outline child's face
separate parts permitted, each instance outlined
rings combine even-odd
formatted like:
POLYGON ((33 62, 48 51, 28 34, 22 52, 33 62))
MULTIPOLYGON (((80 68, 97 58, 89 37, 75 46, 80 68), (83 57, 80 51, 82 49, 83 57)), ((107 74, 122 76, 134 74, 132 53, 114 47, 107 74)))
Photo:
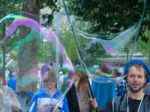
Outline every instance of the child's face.
POLYGON ((55 88, 56 82, 51 80, 50 80, 46 82, 45 83, 45 87, 50 90, 54 90, 55 88))

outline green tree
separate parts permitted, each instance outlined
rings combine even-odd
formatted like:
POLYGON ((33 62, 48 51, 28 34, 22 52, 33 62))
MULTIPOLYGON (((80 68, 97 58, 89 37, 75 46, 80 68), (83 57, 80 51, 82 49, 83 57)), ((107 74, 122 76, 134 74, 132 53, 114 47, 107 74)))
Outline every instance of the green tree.
MULTIPOLYGON (((19 0, 10 0, 12 1, 6 0, 1 0, 0 3, 0 17, 1 19, 5 16, 11 13, 18 12, 20 12, 20 8, 22 8, 19 6, 22 6, 22 0, 18 1, 19 0), (12 7, 13 5, 13 9, 12 7)), ((3 72, 3 74, 5 74, 5 68, 6 62, 5 58, 8 51, 9 51, 10 47, 3 46, 5 45, 3 44, 1 44, 1 45, 0 48, 1 46, 0 50, 1 48, 0 52, 0 56, 1 60, 0 58, 1 61, 0 68, 2 68, 3 72)), ((1 43, 2 43, 3 38, 5 34, 5 29, 10 22, 9 21, 5 21, 1 23, 0 26, 1 31, 0 29, 0 34, 1 40, 0 38, 1 43)), ((3 80, 5 80, 5 75, 4 75, 3 80)), ((8 42, 11 43, 11 41, 8 42)))
POLYGON ((61 38, 60 39, 65 49, 67 54, 73 63, 74 63, 78 62, 78 58, 76 49, 76 45, 74 40, 72 32, 66 31, 68 30, 63 29, 63 31, 61 33, 61 38))
MULTIPOLYGON (((80 21, 87 21, 91 23, 92 25, 88 30, 93 33, 98 33, 102 34, 119 32, 120 31, 127 28, 135 23, 140 19, 144 5, 143 7, 143 1, 145 0, 81 0, 67 0, 67 5, 71 14, 76 15, 80 21)), ((145 14, 144 19, 143 27, 146 26, 150 27, 150 25, 148 24, 150 21, 150 19, 148 18, 150 15, 150 0, 147 0, 146 6, 147 6, 145 14)))
MULTIPOLYGON (((74 15, 76 16, 76 20, 81 21, 89 24, 85 27, 80 27, 77 23, 77 27, 79 27, 83 30, 93 34, 110 34, 119 32, 124 30, 128 28, 134 24, 139 20, 140 20, 144 7, 144 2, 145 0, 125 0, 127 1, 121 0, 76 0, 67 0, 67 2, 65 2, 69 10, 70 14, 70 15, 74 15)), ((140 31, 138 39, 143 40, 144 36, 145 28, 149 29, 150 27, 150 4, 150 0, 146 0, 146 4, 146 8, 143 21, 142 20, 142 25, 140 31)), ((90 50, 89 52, 93 54, 98 53, 100 53, 100 55, 103 55, 103 53, 99 51, 97 53, 97 51, 93 53, 93 51, 92 49, 88 49, 90 50)), ((148 43, 143 41, 141 42, 146 46, 148 46, 148 43)), ((99 37, 105 39, 111 39, 106 36, 102 36, 104 37, 99 37)), ((130 49, 132 49, 128 46, 125 48, 130 49)), ((144 51, 143 49, 142 52, 144 51)))
POLYGON ((138 42, 140 50, 144 55, 145 53, 145 56, 148 56, 149 62, 148 62, 150 65, 150 30, 149 29, 145 29, 145 31, 144 31, 142 36, 139 38, 138 42))

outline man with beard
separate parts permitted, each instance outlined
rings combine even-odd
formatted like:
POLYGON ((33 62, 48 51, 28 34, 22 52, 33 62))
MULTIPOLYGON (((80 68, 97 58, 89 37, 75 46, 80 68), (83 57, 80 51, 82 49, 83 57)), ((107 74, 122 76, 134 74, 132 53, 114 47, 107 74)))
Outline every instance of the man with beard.
POLYGON ((114 98, 110 103, 109 101, 105 109, 105 112, 150 112, 150 97, 149 95, 145 95, 143 91, 144 86, 145 86, 148 81, 148 75, 150 75, 150 72, 147 65, 141 60, 139 59, 134 59, 125 64, 124 69, 124 73, 126 81, 128 86, 128 90, 126 94, 125 95, 114 98))

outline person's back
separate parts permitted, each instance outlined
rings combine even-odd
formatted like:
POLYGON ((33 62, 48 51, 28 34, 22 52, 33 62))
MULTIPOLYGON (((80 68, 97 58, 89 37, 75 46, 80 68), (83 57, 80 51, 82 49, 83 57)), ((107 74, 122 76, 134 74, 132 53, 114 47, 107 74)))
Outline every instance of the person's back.
POLYGON ((63 78, 60 80, 64 80, 62 82, 61 90, 63 93, 67 91, 66 90, 69 88, 67 87, 70 87, 68 91, 66 94, 67 102, 68 100, 69 111, 72 112, 80 112, 78 100, 77 95, 75 84, 73 82, 74 78, 75 78, 72 72, 70 71, 68 71, 68 74, 64 76, 63 74, 62 77, 59 78, 63 78))
POLYGON ((90 99, 88 91, 89 91, 87 87, 88 86, 83 86, 85 87, 81 87, 83 88, 79 90, 77 94, 79 102, 80 110, 82 112, 89 112, 90 110, 89 99, 90 99))
POLYGON ((104 109, 105 105, 106 105, 107 101, 115 97, 116 93, 115 89, 116 85, 115 87, 115 81, 111 78, 110 78, 105 75, 98 75, 100 76, 96 76, 93 80, 92 78, 92 88, 93 94, 97 100, 99 108, 102 109, 104 109))
POLYGON ((67 99, 70 112, 80 112, 80 110, 77 96, 76 89, 75 85, 73 83, 71 87, 69 90, 66 95, 67 99))
POLYGON ((78 100, 79 102, 80 112, 89 112, 90 111, 90 107, 89 100, 91 96, 91 95, 88 82, 87 76, 83 73, 77 73, 77 75, 79 78, 77 82, 77 87, 76 85, 77 91, 78 100))
POLYGON ((15 91, 16 91, 16 77, 13 76, 9 78, 7 84, 8 84, 8 88, 9 87, 15 91))

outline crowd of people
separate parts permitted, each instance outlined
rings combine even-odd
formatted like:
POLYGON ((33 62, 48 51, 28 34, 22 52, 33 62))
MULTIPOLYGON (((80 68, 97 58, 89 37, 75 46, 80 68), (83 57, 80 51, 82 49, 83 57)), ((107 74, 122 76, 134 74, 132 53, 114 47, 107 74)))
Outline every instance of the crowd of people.
MULTIPOLYGON (((28 112, 150 112, 150 97, 146 91, 149 90, 149 87, 147 90, 143 88, 145 88, 149 81, 150 72, 147 64, 143 61, 139 59, 134 59, 127 62, 124 66, 124 72, 120 73, 116 68, 111 72, 112 76, 106 75, 108 78, 112 78, 116 80, 119 76, 124 78, 119 78, 119 83, 116 83, 116 96, 113 98, 108 100, 103 109, 98 106, 98 100, 101 102, 99 99, 96 99, 91 88, 91 83, 89 80, 86 70, 82 67, 77 67, 74 72, 66 68, 60 69, 61 76, 57 79, 57 73, 54 68, 52 64, 50 65, 43 65, 40 70, 40 74, 41 78, 39 83, 38 90, 32 94, 28 107, 28 112)), ((6 85, 3 85, 3 74, 4 73, 0 72, 0 112, 24 112, 17 97, 16 92, 16 79, 15 74, 10 69, 8 73, 9 78, 6 85)), ((107 71, 106 66, 96 71, 96 74, 101 77, 100 73, 104 75, 107 71)), ((103 92, 103 90, 100 91, 103 92)))

